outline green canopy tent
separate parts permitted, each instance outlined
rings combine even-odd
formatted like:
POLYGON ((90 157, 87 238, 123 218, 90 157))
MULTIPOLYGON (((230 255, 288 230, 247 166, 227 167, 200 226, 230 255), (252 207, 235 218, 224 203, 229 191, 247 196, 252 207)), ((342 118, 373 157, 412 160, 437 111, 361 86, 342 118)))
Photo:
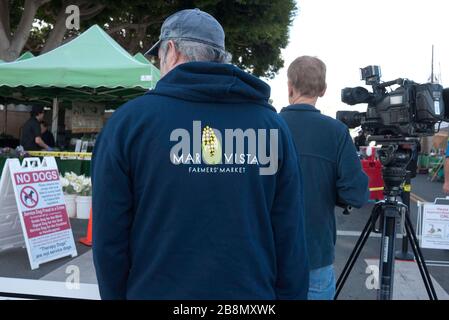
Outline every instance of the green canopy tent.
POLYGON ((25 60, 36 57, 29 51, 28 51, 24 53, 15 61, 20 61, 25 60))
POLYGON ((133 56, 137 61, 147 64, 150 64, 150 62, 142 53, 138 53, 133 56))
POLYGON ((138 53, 134 55, 134 59, 135 59, 140 62, 146 64, 150 65, 150 67, 152 70, 152 74, 155 74, 158 80, 159 78, 160 80, 160 70, 155 67, 142 53, 138 53))
MULTIPOLYGON (((20 61, 29 59, 35 57, 30 51, 26 51, 28 52, 23 53, 20 57, 15 60, 16 61, 20 61)), ((0 64, 2 63, 6 63, 6 62, 0 59, 0 64)))
POLYGON ((75 101, 81 101, 104 102, 108 108, 114 108, 131 99, 141 95, 155 86, 156 82, 160 79, 160 72, 150 63, 143 63, 133 57, 98 26, 94 25, 76 38, 69 42, 49 52, 39 56, 8 63, 0 63, 0 96, 5 101, 16 103, 53 105, 53 120, 52 131, 56 135, 58 107, 60 102, 64 103, 75 101))
POLYGON ((149 63, 143 63, 135 59, 98 26, 94 25, 85 32, 73 40, 45 54, 36 57, 0 65, 0 96, 27 102, 38 100, 50 102, 54 97, 64 100, 74 100, 123 102, 141 94, 147 90, 154 87, 160 76, 159 71, 149 63))

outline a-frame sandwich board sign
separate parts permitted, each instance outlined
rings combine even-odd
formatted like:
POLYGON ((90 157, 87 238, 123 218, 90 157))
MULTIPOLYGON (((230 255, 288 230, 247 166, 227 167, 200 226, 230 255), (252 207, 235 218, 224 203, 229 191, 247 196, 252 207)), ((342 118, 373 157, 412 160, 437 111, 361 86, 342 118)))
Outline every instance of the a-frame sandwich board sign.
POLYGON ((45 157, 42 161, 38 158, 25 158, 22 163, 17 159, 7 159, 0 180, 0 251, 13 247, 22 246, 26 247, 30 264, 32 270, 38 268, 40 264, 68 256, 76 257, 77 253, 69 218, 67 214, 64 196, 61 185, 57 165, 54 157, 45 157))

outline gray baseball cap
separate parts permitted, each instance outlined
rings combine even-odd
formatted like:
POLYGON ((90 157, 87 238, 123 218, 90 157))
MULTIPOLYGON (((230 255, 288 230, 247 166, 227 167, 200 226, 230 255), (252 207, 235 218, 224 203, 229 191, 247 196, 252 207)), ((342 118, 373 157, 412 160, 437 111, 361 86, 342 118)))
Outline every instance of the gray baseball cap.
POLYGON ((225 50, 225 36, 223 28, 217 20, 209 14, 198 9, 187 9, 175 13, 167 18, 162 25, 159 39, 144 55, 158 56, 158 51, 161 41, 173 39, 183 39, 207 44, 218 49, 225 50))

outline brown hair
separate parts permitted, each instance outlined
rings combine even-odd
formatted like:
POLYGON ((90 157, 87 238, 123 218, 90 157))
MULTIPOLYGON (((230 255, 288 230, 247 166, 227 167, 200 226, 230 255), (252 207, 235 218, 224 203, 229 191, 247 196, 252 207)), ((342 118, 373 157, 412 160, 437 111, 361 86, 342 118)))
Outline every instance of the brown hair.
POLYGON ((290 65, 287 73, 288 79, 291 84, 301 95, 309 97, 317 97, 321 95, 326 88, 326 66, 319 58, 308 56, 301 56, 294 60, 290 65))

